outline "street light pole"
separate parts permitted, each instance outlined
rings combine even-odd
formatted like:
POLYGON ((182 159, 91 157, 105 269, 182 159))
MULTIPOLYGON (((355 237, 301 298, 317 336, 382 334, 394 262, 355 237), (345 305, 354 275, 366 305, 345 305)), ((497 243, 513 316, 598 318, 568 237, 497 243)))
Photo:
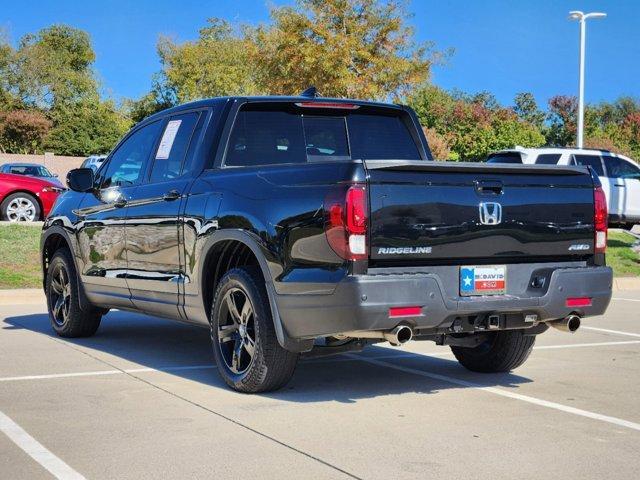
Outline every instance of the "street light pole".
POLYGON ((571 11, 569 15, 569 19, 578 20, 580 23, 580 40, 579 63, 579 86, 577 132, 577 147, 583 149, 584 125, 584 83, 585 61, 585 47, 586 25, 586 20, 590 18, 601 18, 606 17, 605 13, 596 12, 585 14, 580 11, 571 11))

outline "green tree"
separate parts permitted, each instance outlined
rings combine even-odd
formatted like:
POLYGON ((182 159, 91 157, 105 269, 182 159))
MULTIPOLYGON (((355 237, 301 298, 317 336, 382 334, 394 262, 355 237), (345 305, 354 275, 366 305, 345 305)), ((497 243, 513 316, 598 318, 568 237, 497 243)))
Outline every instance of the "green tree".
POLYGON ((454 160, 481 160, 494 151, 519 145, 531 147, 543 145, 545 140, 537 126, 520 119, 512 109, 501 107, 493 96, 485 93, 470 95, 459 92, 450 93, 433 86, 425 86, 410 96, 408 102, 415 110, 423 126, 434 131, 444 139, 450 151, 448 158, 454 160))
POLYGON ((544 112, 539 109, 536 100, 532 93, 527 92, 517 93, 514 99, 514 105, 513 109, 518 118, 535 126, 541 129, 543 127, 546 116, 544 112))
POLYGON ((37 111, 15 110, 0 113, 0 150, 4 153, 22 153, 27 154, 36 153, 40 151, 44 140, 51 127, 51 122, 41 113, 37 111))
MULTIPOLYGON (((247 95, 259 92, 254 82, 255 66, 250 62, 248 41, 242 30, 237 31, 225 20, 210 18, 206 27, 200 30, 199 38, 195 41, 179 44, 166 37, 162 37, 158 44, 158 51, 163 68, 164 85, 159 88, 174 92, 177 101, 181 103, 199 98, 230 95, 247 95)), ((153 102, 161 104, 156 93, 145 100, 147 109, 153 109, 153 102)))
POLYGON ((164 109, 174 106, 178 103, 175 88, 168 85, 163 74, 159 73, 153 76, 151 91, 139 99, 134 101, 126 101, 124 108, 129 118, 135 123, 139 122, 145 118, 164 109))
POLYGON ((261 26, 251 31, 251 55, 260 89, 269 93, 289 95, 296 94, 314 84, 324 96, 374 99, 398 98, 428 79, 431 65, 441 58, 441 54, 434 51, 432 43, 415 43, 413 29, 407 23, 408 15, 404 1, 383 2, 376 0, 298 0, 295 6, 274 7, 271 12, 272 24, 261 26))
POLYGON ((548 103, 549 109, 547 119, 549 123, 546 136, 547 144, 557 146, 567 146, 575 144, 577 128, 577 99, 573 96, 558 95, 551 98, 548 103))
POLYGON ((14 66, 11 80, 15 92, 25 105, 47 109, 53 109, 60 105, 84 100, 88 97, 95 97, 97 93, 97 84, 91 67, 95 59, 89 36, 86 32, 66 25, 53 25, 34 34, 27 34, 21 40, 15 53, 14 66))
POLYGON ((38 121, 42 115, 47 121, 47 135, 36 134, 37 141, 27 135, 12 134, 11 149, 34 152, 45 148, 59 154, 84 155, 90 153, 108 151, 128 127, 130 122, 112 102, 100 100, 99 85, 93 70, 95 55, 87 32, 65 25, 54 25, 23 37, 15 51, 7 41, 0 41, 0 110, 16 113, 8 117, 14 126, 20 126, 20 131, 41 132, 43 123, 38 121))
POLYGON ((81 156, 93 153, 101 154, 109 152, 126 131, 130 128, 131 122, 115 106, 111 101, 94 102, 88 101, 71 104, 55 109, 52 113, 55 126, 49 134, 44 144, 47 150, 68 155, 77 155, 81 156))

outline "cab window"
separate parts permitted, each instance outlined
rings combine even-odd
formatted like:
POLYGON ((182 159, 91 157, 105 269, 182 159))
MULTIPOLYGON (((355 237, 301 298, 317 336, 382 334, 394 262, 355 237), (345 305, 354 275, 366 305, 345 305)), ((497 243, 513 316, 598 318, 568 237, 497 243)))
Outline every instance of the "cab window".
POLYGON ((108 164, 100 176, 99 183, 100 188, 105 188, 117 186, 126 186, 137 185, 142 181, 148 160, 158 138, 162 124, 160 120, 139 129, 129 136, 117 149, 111 156, 108 164))
POLYGON ((573 155, 573 164, 586 166, 590 166, 595 172, 599 176, 604 176, 604 172, 600 156, 592 155, 573 155))
POLYGON ((603 156, 603 160, 607 171, 607 177, 612 178, 640 178, 640 168, 627 161, 616 157, 608 156, 603 156))
POLYGON ((540 154, 536 159, 535 163, 538 164, 550 165, 554 165, 558 164, 559 160, 560 160, 561 154, 540 154))
POLYGON ((183 174, 183 166, 189 145, 193 135, 200 113, 196 112, 191 112, 183 114, 172 116, 165 126, 153 160, 153 165, 150 178, 150 182, 161 182, 177 178, 183 174))

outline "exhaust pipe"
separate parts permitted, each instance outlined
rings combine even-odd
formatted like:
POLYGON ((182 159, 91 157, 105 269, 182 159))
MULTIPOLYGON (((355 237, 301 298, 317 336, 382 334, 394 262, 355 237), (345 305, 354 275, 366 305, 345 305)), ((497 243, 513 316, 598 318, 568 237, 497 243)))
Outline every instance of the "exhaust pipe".
POLYGON ((377 330, 365 331, 347 331, 335 336, 338 338, 364 338, 383 339, 395 346, 400 346, 412 340, 413 334, 412 329, 405 325, 400 325, 389 331, 381 331, 377 330))
POLYGON ((399 346, 408 342, 412 339, 412 329, 405 325, 401 325, 396 327, 389 332, 384 332, 384 338, 390 343, 395 346, 399 346))
POLYGON ((572 314, 562 319, 548 322, 551 326, 561 331, 573 333, 578 330, 581 324, 581 319, 579 315, 572 314))

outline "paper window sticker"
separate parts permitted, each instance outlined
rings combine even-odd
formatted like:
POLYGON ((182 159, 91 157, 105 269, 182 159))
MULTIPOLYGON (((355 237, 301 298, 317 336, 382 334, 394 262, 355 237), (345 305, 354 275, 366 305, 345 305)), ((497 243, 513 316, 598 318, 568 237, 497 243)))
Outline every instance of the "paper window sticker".
POLYGON ((168 159, 176 136, 182 121, 183 120, 173 120, 169 121, 165 129, 159 146, 156 155, 155 159, 168 159))

